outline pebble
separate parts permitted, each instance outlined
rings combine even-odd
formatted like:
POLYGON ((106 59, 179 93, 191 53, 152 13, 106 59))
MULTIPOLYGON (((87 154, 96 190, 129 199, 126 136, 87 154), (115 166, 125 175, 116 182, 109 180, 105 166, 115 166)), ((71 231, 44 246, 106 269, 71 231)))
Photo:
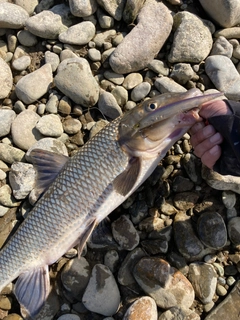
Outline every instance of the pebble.
POLYGON ((118 74, 114 72, 108 71, 108 70, 104 72, 104 77, 110 81, 117 85, 121 85, 122 84, 124 80, 124 76, 120 74, 118 74))
POLYGON ((26 110, 17 115, 17 116, 12 123, 11 132, 13 141, 16 146, 23 150, 28 150, 35 142, 39 140, 43 137, 41 133, 36 129, 36 125, 39 120, 40 120, 40 116, 35 113, 34 111, 26 110))
POLYGON ((100 61, 101 59, 101 52, 95 48, 90 48, 88 51, 88 55, 89 59, 92 59, 90 60, 97 62, 95 61, 100 61))
POLYGON ((25 152, 20 149, 10 146, 4 143, 0 143, 0 160, 4 161, 6 163, 11 164, 15 162, 21 161, 24 159, 25 153, 25 152))
POLYGON ((36 176, 36 172, 32 165, 27 163, 17 162, 12 164, 11 169, 9 175, 9 179, 10 185, 12 189, 14 197, 18 200, 25 199, 30 192, 33 188, 35 183, 36 176))
POLYGON ((27 18, 26 25, 27 29, 34 35, 42 38, 49 39, 57 39, 60 33, 61 33, 67 30, 67 26, 65 26, 62 22, 62 17, 58 14, 53 13, 55 12, 45 10, 33 16, 31 16, 28 20, 27 18))
POLYGON ((24 27, 29 17, 28 13, 24 9, 17 5, 11 3, 5 2, 1 2, 0 5, 0 28, 20 29, 24 27))
POLYGON ((79 316, 75 314, 65 314, 57 318, 57 320, 81 320, 79 316))
POLYGON ((27 158, 28 157, 32 150, 35 149, 39 149, 46 150, 52 152, 63 154, 63 155, 68 156, 67 148, 66 148, 65 144, 58 139, 47 137, 49 138, 43 138, 32 145, 33 146, 29 148, 26 154, 27 158))
POLYGON ((111 92, 112 94, 115 98, 119 106, 122 107, 127 103, 128 99, 128 92, 124 87, 120 86, 116 86, 111 92))
POLYGON ((81 301, 85 290, 89 281, 91 273, 90 265, 89 264, 87 260, 83 257, 77 258, 79 257, 72 259, 71 259, 66 263, 61 273, 61 280, 64 287, 67 291, 67 295, 76 299, 79 301, 81 301))
POLYGON ((145 319, 152 320, 157 320, 158 318, 157 307, 155 301, 151 298, 147 296, 143 296, 136 300, 128 309, 123 318, 123 320, 147 320, 145 319))
POLYGON ((176 63, 173 68, 173 69, 170 74, 170 77, 176 81, 178 83, 182 85, 186 84, 187 82, 193 78, 194 74, 194 72, 190 64, 184 63, 176 63))
POLYGON ((52 94, 49 98, 45 106, 45 111, 49 113, 56 114, 57 114, 59 101, 59 96, 56 94, 52 94))
POLYGON ((63 126, 60 120, 59 116, 58 116, 54 114, 50 114, 48 115, 43 115, 37 123, 35 127, 42 135, 50 137, 60 137, 63 132, 63 126))
POLYGON ((55 53, 50 51, 46 51, 45 54, 45 62, 46 64, 50 64, 52 69, 52 72, 55 72, 56 71, 58 66, 60 62, 59 56, 55 53))
POLYGON ((225 246, 227 242, 227 231, 226 226, 222 217, 219 213, 215 212, 210 212, 206 211, 202 213, 198 219, 197 225, 197 229, 198 235, 200 239, 204 244, 206 246, 210 248, 217 249, 219 249, 225 246))
POLYGON ((232 56, 233 50, 233 46, 225 37, 221 36, 219 36, 213 44, 212 50, 211 51, 211 55, 221 55, 226 56, 230 59, 232 56))
POLYGON ((183 274, 173 267, 172 267, 164 260, 159 258, 153 257, 147 257, 141 259, 136 265, 133 272, 134 276, 136 280, 140 286, 148 295, 154 299, 156 303, 160 308, 167 309, 177 305, 184 308, 188 308, 192 305, 194 298, 194 292, 193 288, 191 284, 183 274))
POLYGON ((84 21, 82 22, 77 24, 73 26, 72 26, 65 31, 61 33, 60 34, 58 38, 61 42, 76 45, 84 45, 88 43, 95 35, 95 25, 90 21, 84 21))
POLYGON ((59 90, 67 96, 71 97, 74 102, 83 106, 88 107, 94 105, 98 101, 99 95, 99 88, 98 84, 92 74, 88 61, 86 59, 77 57, 75 58, 70 58, 63 60, 60 64, 58 68, 57 74, 54 79, 55 84, 59 90))
POLYGON ((14 60, 12 63, 12 67, 16 70, 18 71, 22 71, 26 69, 31 63, 31 58, 28 56, 23 56, 19 58, 14 60))
POLYGON ((81 17, 86 17, 90 16, 96 12, 97 8, 97 2, 92 0, 87 0, 83 2, 80 0, 69 0, 69 4, 71 12, 74 16, 81 17))
POLYGON ((233 217, 228 223, 227 227, 228 231, 228 234, 229 238, 234 245, 239 245, 240 243, 240 217, 233 217))
POLYGON ((178 62, 182 62, 199 63, 207 57, 211 50, 213 41, 212 38, 210 24, 213 27, 212 23, 209 21, 200 19, 197 15, 185 11, 183 12, 179 12, 174 15, 174 27, 176 30, 174 34, 174 38, 170 53, 168 57, 169 62, 174 63, 178 62))
POLYGON ((114 238, 121 248, 121 249, 130 251, 134 249, 139 243, 140 240, 139 235, 137 231, 129 218, 128 218, 124 215, 120 217, 111 224, 112 229, 112 233, 114 238))
MULTIPOLYGON (((12 88, 13 83, 13 79, 11 70, 6 62, 0 57, 0 71, 1 69, 0 78, 0 99, 3 99, 7 97, 10 92, 10 91, 12 88)), ((0 11, 1 9, 1 2, 0 4, 0 11)))
POLYGON ((236 0, 214 0, 210 2, 206 0, 200 0, 200 2, 203 7, 206 11, 213 19, 215 21, 220 25, 224 27, 232 27, 240 23, 240 5, 238 1, 236 0))
POLYGON ((98 103, 98 107, 101 112, 105 115, 111 119, 114 119, 121 115, 122 115, 122 110, 120 106, 118 104, 116 100, 116 99, 112 93, 102 90, 100 92, 98 103))
POLYGON ((114 25, 114 19, 110 16, 104 13, 106 12, 104 11, 99 8, 97 10, 97 16, 100 27, 104 29, 108 29, 113 27, 114 25))
POLYGON ((15 89, 17 97, 24 103, 29 104, 33 103, 34 102, 43 96, 48 90, 53 80, 52 73, 52 69, 50 64, 46 64, 33 72, 28 74, 20 79, 17 83, 15 89))
POLYGON ((100 314, 106 316, 110 316, 116 313, 118 309, 120 302, 120 293, 116 282, 114 277, 108 267, 101 264, 97 264, 93 267, 91 276, 88 284, 83 296, 82 301, 85 307, 89 310, 100 314))
POLYGON ((151 85, 147 82, 143 82, 138 85, 134 87, 131 93, 131 100, 136 101, 134 102, 140 101, 146 97, 147 96, 151 89, 151 85))
POLYGON ((187 91, 184 87, 173 80, 173 79, 166 77, 162 76, 164 77, 157 78, 155 82, 154 83, 155 86, 160 93, 172 92, 176 92, 180 93, 181 92, 185 92, 187 91))
POLYGON ((16 116, 15 112, 13 110, 7 109, 0 109, 0 138, 5 136, 9 134, 10 132, 12 123, 16 116))
POLYGON ((108 251, 107 251, 104 257, 104 265, 105 265, 109 268, 112 273, 116 272, 118 267, 119 261, 119 255, 117 251, 115 250, 110 250, 108 251))
POLYGON ((145 0, 128 0, 125 5, 125 7, 123 13, 123 20, 128 24, 130 24, 134 22, 144 4, 145 0))
POLYGON ((81 130, 82 126, 81 122, 77 119, 71 118, 67 118, 69 119, 65 119, 63 123, 63 128, 65 133, 66 132, 68 134, 76 134, 81 130))
POLYGON ((12 191, 9 185, 2 185, 4 186, 0 187, 0 205, 7 207, 17 207, 20 205, 20 201, 19 203, 14 197, 13 198, 12 191))
POLYGON ((207 304, 211 302, 214 296, 216 290, 217 280, 217 276, 216 272, 214 268, 211 264, 203 263, 195 262, 197 263, 191 263, 189 266, 189 273, 188 278, 192 285, 195 291, 196 296, 200 299, 203 304, 207 304))
POLYGON ((126 76, 123 82, 123 84, 122 84, 125 89, 130 90, 132 89, 143 82, 143 78, 141 74, 139 73, 135 73, 133 72, 126 76))
POLYGON ((147 0, 138 15, 138 24, 126 36, 114 51, 110 57, 110 65, 114 72, 122 74, 133 72, 145 68, 148 64, 160 50, 170 33, 172 25, 172 16, 165 5, 151 0, 147 0), (148 47, 148 53, 146 56, 145 51, 148 47), (161 33, 161 37, 157 36, 161 33), (141 34, 141 37, 138 35, 141 34))
POLYGON ((236 203, 236 194, 234 192, 230 191, 226 191, 228 190, 224 191, 223 190, 222 196, 222 200, 224 204, 227 209, 233 209, 236 203))

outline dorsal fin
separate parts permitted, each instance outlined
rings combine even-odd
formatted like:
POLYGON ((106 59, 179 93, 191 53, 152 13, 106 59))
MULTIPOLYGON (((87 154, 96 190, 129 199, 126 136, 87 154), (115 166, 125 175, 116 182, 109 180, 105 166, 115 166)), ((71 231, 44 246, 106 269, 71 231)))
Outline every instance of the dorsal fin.
POLYGON ((32 150, 29 156, 30 160, 33 164, 35 168, 37 171, 37 180, 35 185, 35 189, 37 189, 37 194, 41 194, 46 191, 46 190, 55 179, 61 170, 62 170, 69 158, 65 155, 59 154, 45 150, 39 149, 35 149, 33 150, 32 150))

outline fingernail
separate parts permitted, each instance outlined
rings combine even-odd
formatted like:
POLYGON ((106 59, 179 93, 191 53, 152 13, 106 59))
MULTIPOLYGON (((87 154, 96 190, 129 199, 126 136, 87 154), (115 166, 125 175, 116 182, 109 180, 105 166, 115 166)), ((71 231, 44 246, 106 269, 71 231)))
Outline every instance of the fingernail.
POLYGON ((216 155, 218 153, 218 149, 219 147, 220 146, 216 145, 214 147, 209 150, 209 153, 212 155, 216 155))
POLYGON ((206 138, 210 136, 215 132, 213 127, 210 125, 207 126, 203 129, 203 133, 206 138))
POLYGON ((220 140, 221 142, 221 138, 222 138, 220 134, 221 133, 216 132, 218 133, 214 134, 211 138, 210 136, 210 142, 213 143, 219 143, 220 140))

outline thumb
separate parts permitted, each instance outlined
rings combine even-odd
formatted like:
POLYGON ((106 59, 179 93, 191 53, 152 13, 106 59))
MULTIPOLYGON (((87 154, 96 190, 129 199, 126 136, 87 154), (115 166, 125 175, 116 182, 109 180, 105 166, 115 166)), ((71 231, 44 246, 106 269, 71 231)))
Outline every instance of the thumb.
POLYGON ((211 101, 204 103, 201 107, 199 114, 202 118, 207 119, 215 116, 226 115, 231 114, 231 111, 227 105, 223 100, 214 100, 216 101, 211 101))

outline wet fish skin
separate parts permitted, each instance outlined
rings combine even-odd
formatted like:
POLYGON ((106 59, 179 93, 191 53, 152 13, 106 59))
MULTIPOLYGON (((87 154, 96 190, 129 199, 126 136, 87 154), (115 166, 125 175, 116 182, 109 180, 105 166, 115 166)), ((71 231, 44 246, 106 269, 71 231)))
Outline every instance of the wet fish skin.
MULTIPOLYGON (((151 123, 148 129, 144 123, 144 134, 133 126, 133 134, 129 135, 130 126, 128 124, 128 117, 124 116, 116 119, 99 132, 95 137, 80 149, 78 153, 67 161, 65 157, 53 156, 47 152, 39 150, 32 153, 32 158, 35 164, 39 166, 39 176, 38 187, 40 191, 44 191, 44 183, 46 171, 51 177, 51 160, 55 173, 54 180, 14 235, 0 252, 0 291, 9 283, 19 276, 15 286, 15 293, 18 300, 25 309, 26 318, 33 318, 39 313, 49 293, 49 281, 48 266, 55 262, 68 250, 79 243, 80 252, 87 239, 96 225, 125 200, 130 194, 136 190, 153 171, 167 151, 197 120, 197 111, 190 111, 186 110, 182 113, 176 114, 175 107, 173 115, 168 109, 169 117, 164 119, 163 132, 161 132, 161 122, 151 123), (57 166, 60 172, 55 179, 57 166), (128 133, 124 136, 124 124, 128 133), (146 136, 149 131, 149 137, 146 136), (152 136, 155 140, 151 140, 152 136)), ((202 97, 196 97, 200 103, 202 97)), ((150 102, 158 100, 153 98, 150 102)))

